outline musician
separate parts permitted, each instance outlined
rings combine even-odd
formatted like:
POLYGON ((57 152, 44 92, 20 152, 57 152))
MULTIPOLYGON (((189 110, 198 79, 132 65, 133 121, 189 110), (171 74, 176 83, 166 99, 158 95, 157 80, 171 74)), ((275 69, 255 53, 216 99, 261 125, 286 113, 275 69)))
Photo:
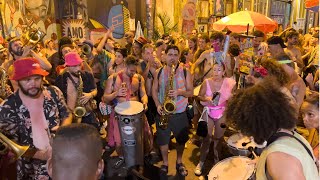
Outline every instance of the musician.
POLYGON ((61 91, 57 87, 51 86, 43 86, 43 77, 49 74, 41 68, 39 62, 34 58, 24 58, 14 62, 14 73, 11 79, 18 82, 19 88, 16 92, 7 98, 0 106, 0 131, 5 135, 20 145, 30 145, 31 148, 36 150, 35 154, 28 153, 18 160, 17 165, 17 179, 49 179, 49 178, 46 168, 46 161, 51 153, 51 147, 49 143, 49 133, 57 130, 59 126, 70 124, 72 119, 71 113, 68 109, 61 91))
POLYGON ((73 50, 74 49, 72 45, 73 43, 72 39, 68 37, 63 37, 59 40, 58 45, 58 51, 52 54, 48 59, 52 66, 52 68, 47 77, 47 78, 50 83, 50 84, 54 84, 54 82, 59 73, 58 70, 63 66, 64 62, 64 57, 62 56, 68 52, 73 50), (65 48, 65 49, 63 52, 62 50, 65 45, 69 47, 69 49, 65 48))
MULTIPOLYGON (((126 69, 118 73, 115 73, 109 77, 107 82, 105 91, 103 96, 102 101, 108 104, 113 104, 114 106, 118 103, 129 101, 138 101, 142 103, 146 111, 148 107, 148 97, 145 90, 145 82, 144 78, 140 75, 136 73, 139 62, 134 56, 131 55, 126 58, 125 64, 126 62, 126 69)), ((112 147, 116 145, 116 149, 119 156, 119 160, 115 163, 114 168, 118 168, 124 163, 124 159, 121 150, 121 142, 119 128, 114 116, 114 110, 110 116, 108 131, 108 145, 112 147)), ((146 137, 150 137, 150 129, 148 124, 146 118, 144 118, 145 124, 145 134, 147 133, 146 137)), ((145 151, 149 154, 150 148, 145 151)), ((152 147, 152 142, 150 142, 150 147, 152 147)), ((151 141, 153 139, 147 139, 151 141)))
POLYGON ((66 71, 62 74, 58 76, 54 84, 61 89, 66 100, 68 108, 72 111, 78 106, 84 106, 86 109, 86 113, 83 118, 81 122, 93 125, 94 127, 98 128, 99 124, 93 111, 95 109, 93 99, 96 96, 97 92, 96 86, 93 79, 93 75, 89 72, 80 70, 83 62, 78 53, 74 52, 69 52, 64 56, 65 62, 66 71), (78 73, 82 74, 81 75, 83 85, 83 89, 81 90, 79 86, 80 82, 78 73), (83 91, 81 95, 77 92, 83 91), (80 100, 80 105, 76 103, 80 100))
POLYGON ((220 125, 225 122, 225 118, 223 115, 226 105, 227 101, 231 96, 234 89, 236 83, 234 79, 225 77, 225 65, 221 62, 215 62, 213 66, 213 76, 207 79, 202 83, 199 94, 199 99, 201 100, 201 104, 208 109, 207 115, 208 115, 207 123, 208 129, 208 134, 203 140, 200 150, 200 160, 194 171, 196 175, 201 175, 204 163, 208 153, 211 142, 213 139, 214 147, 213 145, 214 155, 214 163, 217 163, 219 160, 219 153, 218 146, 222 139, 225 131, 225 129, 221 128, 220 125), (214 127, 214 135, 211 134, 214 127))
POLYGON ((297 120, 297 113, 292 105, 291 106, 287 98, 274 83, 273 79, 269 79, 236 93, 229 101, 225 112, 227 123, 239 130, 246 136, 253 136, 256 143, 261 144, 265 141, 267 141, 268 145, 263 151, 258 161, 256 175, 256 179, 314 179, 319 179, 319 174, 314 160, 315 160, 311 147, 307 141, 294 130, 297 120))
POLYGON ((188 97, 193 96, 193 92, 192 79, 189 70, 185 69, 181 66, 180 67, 178 61, 180 56, 179 54, 180 52, 177 46, 169 45, 165 51, 166 55, 166 62, 167 66, 159 69, 155 73, 158 78, 154 78, 152 90, 152 96, 157 107, 157 111, 159 115, 163 115, 165 113, 163 107, 165 96, 172 98, 176 105, 176 109, 173 113, 169 115, 168 127, 165 129, 161 129, 159 126, 159 118, 156 118, 157 136, 157 142, 160 147, 161 153, 163 160, 163 164, 161 167, 161 173, 166 174, 168 173, 168 144, 170 140, 171 132, 172 131, 176 139, 178 144, 177 149, 177 153, 176 168, 178 173, 183 176, 187 176, 188 172, 185 166, 182 162, 182 157, 184 149, 185 143, 189 140, 188 133, 188 128, 189 124, 188 119, 186 112, 188 101, 188 97), (173 83, 173 87, 168 87, 169 83, 168 82, 172 77, 173 83), (172 64, 175 68, 174 75, 172 72, 172 64))
POLYGON ((19 38, 13 38, 9 43, 8 48, 11 55, 11 57, 8 63, 7 63, 2 66, 6 69, 4 70, 8 70, 9 68, 13 63, 16 60, 27 57, 33 57, 38 60, 41 67, 46 70, 50 70, 52 67, 49 61, 44 57, 43 57, 34 51, 31 46, 24 46, 22 42, 19 38))
POLYGON ((53 140, 52 149, 52 157, 48 161, 49 172, 52 179, 57 180, 63 180, 67 179, 80 180, 84 179, 89 180, 98 180, 103 171, 104 167, 104 162, 102 158, 102 143, 99 134, 95 128, 89 125, 85 124, 73 124, 59 128, 53 140))

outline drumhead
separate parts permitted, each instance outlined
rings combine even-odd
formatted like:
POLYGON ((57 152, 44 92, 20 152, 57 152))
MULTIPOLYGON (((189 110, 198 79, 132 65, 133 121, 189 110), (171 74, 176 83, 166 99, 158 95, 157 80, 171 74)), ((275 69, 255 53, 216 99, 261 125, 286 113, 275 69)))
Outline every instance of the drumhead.
POLYGON ((216 164, 210 171, 208 175, 208 180, 218 179, 221 180, 228 180, 232 179, 233 180, 244 180, 248 179, 253 175, 255 167, 255 164, 249 164, 248 162, 252 161, 251 160, 251 159, 246 157, 240 156, 235 156, 223 160, 216 164))
POLYGON ((237 133, 232 135, 228 138, 227 143, 229 145, 235 147, 239 149, 248 149, 250 146, 254 148, 256 147, 259 148, 263 148, 265 147, 267 143, 266 140, 263 144, 259 144, 255 143, 254 139, 247 136, 245 136, 240 133, 237 133), (242 146, 242 143, 247 143, 246 146, 242 146))
POLYGON ((143 105, 141 102, 135 101, 125 101, 127 102, 118 103, 116 107, 115 108, 115 112, 120 115, 129 115, 129 116, 138 114, 142 112, 144 110, 143 105))

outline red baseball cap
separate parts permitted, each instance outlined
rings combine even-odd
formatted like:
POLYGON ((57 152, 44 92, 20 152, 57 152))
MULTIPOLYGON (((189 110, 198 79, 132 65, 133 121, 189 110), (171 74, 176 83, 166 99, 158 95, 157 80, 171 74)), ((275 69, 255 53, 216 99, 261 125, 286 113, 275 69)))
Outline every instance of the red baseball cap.
POLYGON ((82 63, 83 61, 80 56, 77 52, 70 52, 64 55, 66 56, 64 56, 65 62, 65 66, 76 66, 82 63))
POLYGON ((27 77, 34 75, 38 75, 47 76, 49 73, 41 68, 39 63, 38 60, 32 57, 27 57, 29 58, 23 58, 18 60, 14 62, 13 67, 13 76, 9 79, 14 80, 20 80, 27 77))

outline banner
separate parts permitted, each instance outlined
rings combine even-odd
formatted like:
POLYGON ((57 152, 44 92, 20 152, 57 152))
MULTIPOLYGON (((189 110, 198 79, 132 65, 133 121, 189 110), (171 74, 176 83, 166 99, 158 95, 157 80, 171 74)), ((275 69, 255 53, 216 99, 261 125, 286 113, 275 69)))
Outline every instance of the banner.
POLYGON ((76 38, 81 39, 86 38, 86 31, 84 21, 80 19, 72 19, 68 20, 62 20, 62 32, 63 36, 66 36, 72 38, 76 38))

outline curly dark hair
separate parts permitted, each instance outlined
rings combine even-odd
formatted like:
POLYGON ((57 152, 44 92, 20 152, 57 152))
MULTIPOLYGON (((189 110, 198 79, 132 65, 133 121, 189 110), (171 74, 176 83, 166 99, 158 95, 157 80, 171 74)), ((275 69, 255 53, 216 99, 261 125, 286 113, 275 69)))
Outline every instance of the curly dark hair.
POLYGON ((273 79, 266 78, 260 83, 248 88, 240 90, 229 100, 225 113, 227 124, 241 131, 245 135, 249 136, 253 136, 256 142, 260 144, 265 141, 281 128, 290 130, 294 128, 296 124, 297 115, 295 110, 293 106, 291 106, 289 102, 284 95, 280 90, 279 86, 274 83, 273 79))
POLYGON ((268 71, 268 75, 274 76, 277 81, 281 87, 289 83, 290 79, 290 78, 281 65, 274 59, 267 59, 262 61, 261 62, 261 66, 263 66, 268 71))

